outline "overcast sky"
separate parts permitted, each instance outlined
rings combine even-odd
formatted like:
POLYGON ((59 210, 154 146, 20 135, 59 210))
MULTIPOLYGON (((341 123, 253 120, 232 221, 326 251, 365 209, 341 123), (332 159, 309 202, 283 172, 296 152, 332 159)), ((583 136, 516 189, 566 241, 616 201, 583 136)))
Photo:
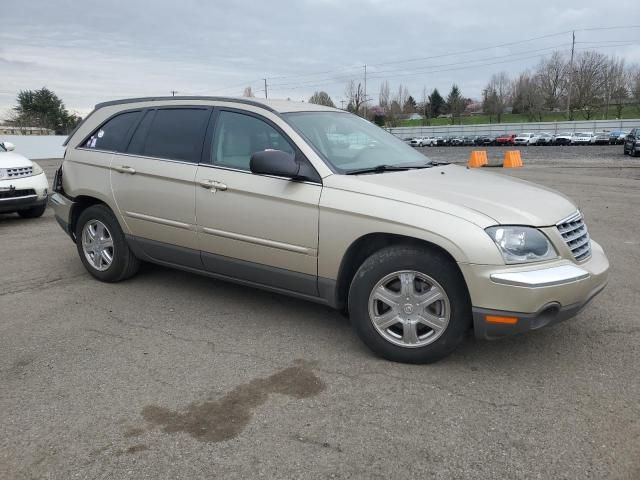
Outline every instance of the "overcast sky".
POLYGON ((376 104, 381 80, 388 79, 393 89, 403 82, 419 102, 423 88, 438 88, 444 96, 456 81, 465 96, 478 97, 491 74, 502 70, 513 73, 535 66, 541 57, 554 49, 570 49, 571 34, 553 35, 576 28, 576 41, 578 50, 590 47, 640 63, 640 28, 580 31, 587 28, 640 24, 640 1, 620 0, 615 2, 539 0, 535 2, 423 0, 294 0, 289 1, 199 0, 102 0, 2 0, 0 19, 0 116, 14 104, 18 90, 47 87, 57 92, 69 109, 84 115, 99 101, 136 96, 169 95, 172 89, 183 95, 241 95, 245 86, 252 86, 256 96, 264 96, 262 77, 268 77, 269 97, 307 99, 314 90, 327 90, 339 107, 348 78, 363 81, 363 64, 368 64, 368 93, 376 104), (550 35, 543 39, 500 47, 495 46, 550 35))

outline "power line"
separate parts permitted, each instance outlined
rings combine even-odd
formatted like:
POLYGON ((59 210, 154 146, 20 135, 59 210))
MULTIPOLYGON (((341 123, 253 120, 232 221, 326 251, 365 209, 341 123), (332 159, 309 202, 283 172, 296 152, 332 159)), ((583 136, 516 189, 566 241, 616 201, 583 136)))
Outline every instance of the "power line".
MULTIPOLYGON (((466 50, 442 53, 437 55, 376 63, 367 63, 371 67, 409 63, 446 57, 448 56, 463 55, 483 51, 526 43, 549 38, 557 37, 571 33, 574 30, 566 30, 559 32, 533 37, 525 39, 466 50)), ((361 64, 360 66, 346 66, 328 70, 321 72, 315 72, 291 75, 282 75, 274 77, 269 77, 270 80, 277 79, 284 79, 323 75, 348 70, 356 70, 362 68, 361 64)), ((629 25, 623 26, 598 27, 577 29, 574 31, 616 30, 625 29, 640 28, 640 25, 629 25)))
MULTIPOLYGON (((391 75, 369 75, 368 79, 383 78, 393 78, 416 75, 416 73, 420 73, 427 74, 463 70, 470 68, 474 68, 502 64, 511 63, 517 61, 526 60, 536 58, 541 58, 547 55, 546 53, 522 57, 521 55, 515 58, 499 61, 474 64, 467 62, 458 62, 464 64, 464 65, 458 67, 435 70, 422 70, 419 72, 414 71, 391 75)), ((298 90, 296 89, 307 88, 322 87, 328 85, 342 83, 345 79, 338 79, 335 81, 326 81, 312 85, 307 84, 278 89, 279 91, 298 90)), ((599 48, 609 48, 621 46, 622 45, 606 45, 599 48)), ((574 50, 587 50, 594 47, 585 47, 583 48, 577 48, 574 50)), ((623 44, 626 45, 630 45, 634 43, 623 44)), ((277 86, 272 85, 272 89, 277 86)))
MULTIPOLYGON (((502 58, 537 52, 540 52, 564 47, 567 44, 561 44, 550 47, 514 52, 504 55, 488 57, 472 61, 473 62, 477 62, 502 58)), ((417 73, 435 68, 462 65, 468 65, 470 61, 460 61, 449 63, 414 67, 416 68, 410 70, 404 69, 405 72, 417 73)), ((277 83, 272 85, 272 87, 279 87, 291 85, 301 86, 310 83, 316 83, 325 79, 315 79, 308 81, 300 82, 277 83)), ((374 71, 370 78, 375 78, 381 74, 389 72, 397 72, 399 69, 391 69, 387 70, 374 71)), ((339 77, 332 77, 326 78, 326 80, 343 80, 351 78, 351 76, 341 76, 339 77)))

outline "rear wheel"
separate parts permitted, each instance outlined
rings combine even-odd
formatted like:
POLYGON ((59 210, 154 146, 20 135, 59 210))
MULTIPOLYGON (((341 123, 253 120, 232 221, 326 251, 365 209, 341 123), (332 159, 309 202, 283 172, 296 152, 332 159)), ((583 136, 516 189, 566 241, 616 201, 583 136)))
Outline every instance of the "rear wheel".
POLYGON ((35 218, 39 217, 43 215, 46 209, 46 203, 35 206, 28 209, 20 210, 17 212, 21 217, 26 218, 35 218))
POLYGON ((81 213, 77 223, 75 233, 78 252, 82 262, 89 273, 96 278, 105 282, 117 282, 129 278, 137 272, 140 263, 130 250, 125 237, 115 217, 109 208, 103 205, 95 205, 88 208, 81 213))
POLYGON ((391 361, 411 363, 428 363, 436 361, 451 353, 462 340, 471 323, 471 313, 470 302, 463 278, 453 263, 441 253, 422 248, 406 246, 396 246, 383 249, 370 256, 357 271, 352 282, 349 294, 349 311, 354 328, 366 345, 377 354, 391 361))

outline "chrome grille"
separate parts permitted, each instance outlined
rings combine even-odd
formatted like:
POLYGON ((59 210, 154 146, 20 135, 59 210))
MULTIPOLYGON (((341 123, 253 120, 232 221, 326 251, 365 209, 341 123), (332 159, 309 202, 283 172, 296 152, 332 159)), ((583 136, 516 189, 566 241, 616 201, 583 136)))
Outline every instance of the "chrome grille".
POLYGON ((581 214, 579 211, 570 217, 557 224, 558 230, 574 257, 578 261, 585 260, 591 256, 591 247, 589 235, 581 214))
POLYGON ((6 168, 2 170, 3 175, 0 175, 0 178, 5 179, 9 179, 20 178, 34 175, 33 174, 33 166, 28 166, 26 167, 22 167, 6 168))

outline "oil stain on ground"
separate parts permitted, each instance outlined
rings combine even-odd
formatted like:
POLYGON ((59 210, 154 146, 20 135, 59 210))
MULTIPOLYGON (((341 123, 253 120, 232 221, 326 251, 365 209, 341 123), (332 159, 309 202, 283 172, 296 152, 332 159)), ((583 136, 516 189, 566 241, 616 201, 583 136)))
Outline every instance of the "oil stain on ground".
POLYGON ((295 366, 285 369, 265 378, 257 378, 246 384, 239 385, 220 399, 190 404, 183 413, 158 406, 151 405, 143 408, 142 414, 146 421, 163 427, 163 431, 167 433, 185 432, 201 442, 218 442, 228 440, 240 434, 250 421, 255 409, 267 401, 269 394, 280 394, 298 398, 304 398, 316 395, 324 390, 325 386, 306 363, 301 362, 295 366))

